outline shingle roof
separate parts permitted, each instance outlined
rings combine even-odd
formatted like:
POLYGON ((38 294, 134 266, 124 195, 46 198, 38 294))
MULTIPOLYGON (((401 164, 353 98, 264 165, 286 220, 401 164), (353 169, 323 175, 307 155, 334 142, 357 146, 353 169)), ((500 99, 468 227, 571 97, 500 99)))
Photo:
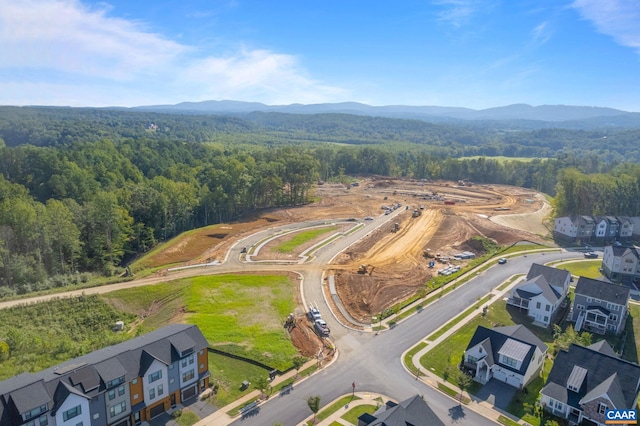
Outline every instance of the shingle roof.
POLYGON ((567 351, 562 350, 558 352, 546 383, 541 393, 559 401, 570 405, 576 408, 580 408, 580 401, 587 396, 591 397, 606 393, 618 409, 629 409, 634 406, 637 396, 637 386, 640 381, 640 366, 590 348, 572 344, 567 351), (583 386, 577 393, 566 389, 567 381, 576 364, 588 371, 583 386))
POLYGON ((381 413, 376 415, 372 423, 382 426, 420 426, 424 425, 435 426, 445 425, 437 416, 424 400, 417 395, 401 402, 394 407, 387 409, 381 413))
POLYGON ((609 356, 618 357, 618 356, 613 349, 608 343, 607 341, 603 339, 595 343, 591 344, 588 348, 604 354, 609 356))
POLYGON ((115 378, 125 376, 125 380, 129 381, 138 375, 142 353, 148 353, 167 364, 178 360, 179 356, 172 348, 170 338, 183 334, 188 335, 187 339, 180 338, 174 339, 184 350, 186 342, 192 341, 196 351, 205 349, 208 345, 203 335, 195 325, 174 324, 116 345, 110 346, 36 373, 23 373, 0 383, 0 418, 8 413, 7 404, 14 404, 19 413, 38 407, 46 403, 52 408, 52 401, 58 401, 58 396, 71 392, 87 397, 104 390, 104 383, 115 378), (96 380, 102 380, 100 387, 88 395, 83 393, 95 385, 96 380))
POLYGON ((544 298, 552 304, 554 304, 560 299, 561 295, 554 289, 543 275, 537 275, 518 285, 515 290, 521 298, 529 300, 534 297, 542 294, 544 298))
POLYGON ((629 288, 617 284, 609 283, 603 281, 587 278, 581 276, 578 280, 575 290, 575 294, 599 299, 621 305, 626 305, 629 298, 630 290, 629 288))
POLYGON ((540 275, 544 276, 547 282, 552 285, 558 286, 562 286, 568 278, 570 280, 570 275, 569 271, 535 263, 531 265, 531 266, 526 278, 528 280, 540 275))
POLYGON ((478 326, 466 350, 467 350, 481 343, 487 352, 487 355, 491 354, 492 359, 502 367, 521 374, 525 373, 529 365, 531 358, 535 352, 537 346, 543 353, 547 350, 547 346, 541 341, 530 331, 520 324, 515 326, 499 327, 491 329, 482 326, 478 326), (518 343, 518 359, 523 361, 519 370, 501 363, 499 355, 506 343, 508 349, 511 346, 515 347, 513 342, 518 343), (527 347, 526 353, 522 354, 523 344, 527 347), (490 350, 486 348, 489 341, 490 350))

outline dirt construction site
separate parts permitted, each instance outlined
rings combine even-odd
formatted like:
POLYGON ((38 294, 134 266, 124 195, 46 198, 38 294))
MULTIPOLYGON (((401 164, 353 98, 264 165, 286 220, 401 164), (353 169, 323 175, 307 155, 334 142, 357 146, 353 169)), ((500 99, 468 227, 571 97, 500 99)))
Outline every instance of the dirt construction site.
MULTIPOLYGON (((527 189, 501 185, 479 185, 468 182, 422 181, 403 180, 380 177, 367 177, 349 185, 334 183, 318 184, 312 191, 315 202, 299 207, 265 211, 250 220, 220 226, 219 242, 189 263, 195 263, 223 258, 229 247, 240 238, 268 227, 320 219, 340 219, 362 222, 367 217, 375 217, 386 214, 385 207, 402 209, 400 213, 384 225, 337 257, 326 269, 334 275, 337 292, 343 304, 354 319, 367 323, 384 309, 412 295, 433 277, 442 266, 429 267, 430 259, 425 257, 425 251, 431 255, 452 259, 447 264, 464 266, 466 261, 452 260, 457 253, 468 251, 481 255, 483 250, 471 237, 484 236, 501 245, 507 245, 524 240, 536 242, 549 241, 550 230, 543 224, 552 211, 543 195, 527 189), (365 265, 366 274, 360 269, 365 265)), ((282 259, 282 255, 267 247, 260 253, 260 260, 282 259)), ((299 251, 316 242, 309 241, 299 251)))

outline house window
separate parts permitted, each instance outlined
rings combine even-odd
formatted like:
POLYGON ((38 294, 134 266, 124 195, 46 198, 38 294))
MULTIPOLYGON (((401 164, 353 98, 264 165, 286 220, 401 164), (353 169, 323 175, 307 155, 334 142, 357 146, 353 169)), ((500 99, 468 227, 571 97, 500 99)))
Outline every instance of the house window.
POLYGON ((203 349, 202 351, 201 349, 198 353, 199 355, 203 355, 204 353, 203 349))
POLYGON ((544 321, 545 323, 549 321, 549 317, 548 316, 544 316, 544 321))
POLYGON ((139 379, 135 378, 132 380, 132 384, 134 385, 137 384, 138 380, 139 379))
POLYGON ((199 368, 200 370, 204 369, 204 364, 200 364, 199 368))
POLYGON ((541 307, 541 302, 537 302, 536 307, 538 309, 542 308, 541 307))
POLYGON ((546 304, 545 307, 545 309, 547 312, 550 311, 551 305, 546 304))
POLYGON ((126 410, 126 404, 124 401, 114 406, 110 407, 110 413, 111 417, 114 417, 122 413, 126 410))
POLYGON ((78 405, 64 412, 63 413, 63 421, 67 421, 81 414, 81 407, 82 406, 78 405))
POLYGON ((30 418, 36 417, 43 413, 47 410, 47 406, 46 404, 39 407, 24 413, 24 419, 27 420, 32 419, 30 418))
POLYGON ((604 404, 600 403, 598 405, 598 413, 600 414, 604 414, 608 408, 608 406, 604 404))
POLYGON ((192 369, 183 374, 182 379, 183 382, 186 382, 192 380, 194 377, 194 370, 192 369))
POLYGON ((95 420, 99 419, 100 415, 99 413, 94 413, 93 415, 93 419, 95 420))
POLYGON ((122 376, 118 378, 107 382, 107 388, 115 387, 116 386, 123 383, 124 381, 124 376, 122 376))
POLYGON ((472 363, 476 363, 478 360, 479 359, 475 357, 470 355, 467 355, 467 362, 472 363))
POLYGON ((593 299, 591 297, 587 297, 587 303, 592 303, 593 299))
POLYGON ((164 395, 163 394, 163 386, 162 384, 157 387, 157 392, 158 396, 164 395))
POLYGON ((134 400, 137 400, 139 398, 139 394, 134 394, 133 397, 134 400))
POLYGON ((174 378, 170 378, 169 383, 172 384, 176 381, 175 380, 174 378))
POLYGON ((610 313, 609 318, 612 321, 616 321, 618 320, 618 316, 615 314, 611 314, 610 313))
POLYGON ((150 388, 149 391, 149 397, 150 399, 154 399, 155 397, 155 388, 150 388))
POLYGON ((517 364, 517 361, 514 359, 503 355, 503 360, 502 362, 506 365, 515 368, 517 364))
POLYGON ((125 389, 124 385, 122 385, 118 387, 118 395, 120 396, 124 395, 125 391, 125 389))
POLYGON ((194 363, 194 356, 192 353, 189 357, 182 359, 182 367, 186 367, 188 362, 189 365, 194 363))
POLYGON ((174 368, 174 364, 170 364, 168 368, 170 370, 172 370, 174 368))
POLYGON ((115 389, 112 389, 108 391, 108 399, 111 400, 115 399, 115 389))
POLYGON ((153 383, 153 382, 158 380, 162 378, 162 371, 160 370, 157 371, 149 375, 149 383, 153 383))
POLYGON ((25 424, 24 426, 47 426, 48 424, 48 420, 46 415, 45 415, 36 420, 33 420, 25 424))

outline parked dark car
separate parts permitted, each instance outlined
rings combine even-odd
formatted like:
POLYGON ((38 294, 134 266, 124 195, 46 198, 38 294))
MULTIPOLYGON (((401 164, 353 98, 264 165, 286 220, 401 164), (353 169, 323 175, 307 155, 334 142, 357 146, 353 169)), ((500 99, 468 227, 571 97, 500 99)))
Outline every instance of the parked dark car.
POLYGON ((584 255, 585 258, 593 259, 598 258, 598 253, 592 252, 588 252, 584 253, 584 255))

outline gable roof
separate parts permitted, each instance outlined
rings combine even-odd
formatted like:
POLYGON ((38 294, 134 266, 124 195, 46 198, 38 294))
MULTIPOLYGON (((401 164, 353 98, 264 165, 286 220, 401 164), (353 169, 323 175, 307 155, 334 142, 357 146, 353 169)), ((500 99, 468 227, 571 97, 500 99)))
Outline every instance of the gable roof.
POLYGON ((496 363, 502 367, 520 374, 524 374, 528 367, 530 361, 537 347, 544 353, 548 347, 530 331, 525 327, 521 325, 513 325, 515 326, 500 327, 489 329, 482 326, 478 326, 466 350, 468 350, 479 344, 486 350, 487 356, 485 360, 490 366, 496 363), (519 369, 500 363, 500 354, 508 357, 522 361, 520 369, 519 369))
POLYGON ((559 350, 545 385, 540 393, 579 409, 581 403, 605 394, 617 408, 622 409, 632 408, 636 401, 640 376, 640 366, 610 355, 598 351, 594 349, 574 344, 572 343, 567 351, 559 350), (576 392, 566 389, 567 383, 575 365, 587 371, 582 387, 576 392))
MULTIPOLYGON (((425 425, 444 426, 444 424, 437 416, 424 400, 420 396, 416 395, 401 402, 397 405, 378 414, 374 413, 372 421, 365 424, 370 424, 375 422, 375 425, 386 426, 418 426, 425 425)), ((367 420, 371 418, 367 417, 367 420)))
POLYGON ((605 339, 599 341, 588 346, 588 348, 604 354, 609 356, 618 357, 618 356, 613 349, 608 343, 605 339))
POLYGON ((580 276, 575 289, 575 295, 581 295, 586 297, 590 297, 621 305, 626 305, 630 294, 630 288, 619 285, 580 276))
POLYGON ((541 295, 552 304, 554 304, 559 300, 561 296, 551 285, 543 275, 538 275, 517 285, 514 290, 520 298, 528 300, 532 299, 534 297, 541 295))
POLYGON ((640 254, 638 250, 639 249, 634 246, 635 247, 624 246, 620 246, 612 245, 614 246, 609 246, 605 248, 605 250, 610 249, 614 257, 622 257, 630 253, 636 257, 638 259, 640 259, 640 254))
POLYGON ((188 335, 187 339, 173 339, 184 348, 184 342, 193 342, 195 351, 206 349, 208 345, 206 340, 196 325, 174 324, 155 331, 65 362, 37 373, 22 373, 0 383, 0 419, 15 412, 21 413, 48 404, 48 409, 53 410, 71 393, 89 398, 104 391, 107 382, 124 375, 127 381, 137 377, 140 369, 143 353, 153 353, 149 357, 153 359, 159 359, 166 364, 178 361, 179 356, 169 339, 182 334, 188 335))
POLYGON ((535 263, 532 264, 528 273, 526 279, 529 280, 537 276, 542 275, 550 285, 562 286, 565 282, 571 278, 571 275, 569 271, 535 263))

